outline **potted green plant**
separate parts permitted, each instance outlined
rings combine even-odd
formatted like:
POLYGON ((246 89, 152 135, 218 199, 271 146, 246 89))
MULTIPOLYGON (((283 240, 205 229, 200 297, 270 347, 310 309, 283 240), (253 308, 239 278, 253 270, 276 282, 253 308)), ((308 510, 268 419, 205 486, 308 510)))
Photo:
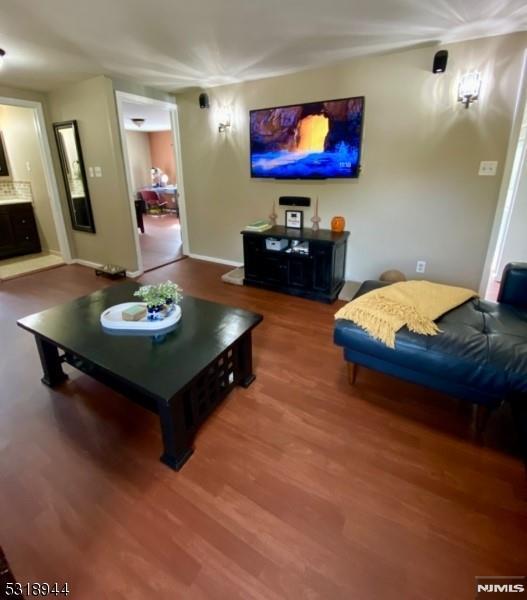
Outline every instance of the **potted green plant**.
POLYGON ((180 303, 182 298, 182 289, 176 284, 168 280, 166 282, 156 285, 146 285, 139 288, 133 295, 139 297, 147 304, 148 319, 153 320, 161 320, 174 309, 175 305, 180 303))
POLYGON ((164 297, 166 305, 170 307, 180 303, 182 299, 182 288, 175 283, 169 280, 158 285, 160 295, 164 297))
POLYGON ((133 295, 141 298, 142 301, 146 303, 147 307, 148 317, 149 320, 159 320, 164 318, 163 312, 165 303, 164 298, 159 292, 158 286, 152 285, 145 285, 138 289, 133 295))

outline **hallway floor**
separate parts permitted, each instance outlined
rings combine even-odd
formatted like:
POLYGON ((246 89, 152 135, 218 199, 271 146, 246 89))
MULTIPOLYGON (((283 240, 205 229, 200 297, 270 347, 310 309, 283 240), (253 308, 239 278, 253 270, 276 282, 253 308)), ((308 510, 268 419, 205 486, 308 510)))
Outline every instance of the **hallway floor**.
POLYGON ((183 257, 183 253, 179 219, 173 215, 169 214, 160 216, 156 216, 145 214, 144 219, 145 234, 139 233, 140 243, 143 261, 144 270, 147 271, 169 263, 179 259, 183 257))

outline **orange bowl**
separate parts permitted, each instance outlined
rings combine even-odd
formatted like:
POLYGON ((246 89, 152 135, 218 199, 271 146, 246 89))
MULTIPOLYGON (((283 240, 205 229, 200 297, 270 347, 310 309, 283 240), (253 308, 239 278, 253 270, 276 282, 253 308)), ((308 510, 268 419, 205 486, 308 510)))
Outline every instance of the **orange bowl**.
POLYGON ((344 231, 345 227, 345 218, 341 216, 334 216, 331 221, 331 230, 334 232, 340 232, 344 231))

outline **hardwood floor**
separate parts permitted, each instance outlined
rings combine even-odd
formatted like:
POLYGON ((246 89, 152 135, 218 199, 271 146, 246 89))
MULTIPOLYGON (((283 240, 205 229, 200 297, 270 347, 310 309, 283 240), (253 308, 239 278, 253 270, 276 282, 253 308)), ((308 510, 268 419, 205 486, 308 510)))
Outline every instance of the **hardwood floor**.
POLYGON ((196 452, 179 474, 159 463, 161 441, 157 418, 71 368, 69 382, 52 392, 40 383, 40 368, 32 337, 14 324, 17 318, 111 284, 81 266, 62 267, 0 284, 1 377, 0 424, 0 541, 18 581, 69 581, 72 600, 115 599, 359 599, 471 599, 476 575, 523 575, 527 570, 527 485, 522 463, 513 452, 510 418, 506 409, 491 418, 484 447, 472 441, 470 408, 442 395, 360 368, 355 388, 350 388, 341 351, 331 343, 335 307, 260 290, 223 284, 218 277, 229 268, 188 259, 147 274, 141 280, 153 283, 169 277, 182 285, 186 293, 264 313, 264 322, 254 331, 254 360, 257 379, 249 389, 236 388, 200 431, 195 442, 196 452))

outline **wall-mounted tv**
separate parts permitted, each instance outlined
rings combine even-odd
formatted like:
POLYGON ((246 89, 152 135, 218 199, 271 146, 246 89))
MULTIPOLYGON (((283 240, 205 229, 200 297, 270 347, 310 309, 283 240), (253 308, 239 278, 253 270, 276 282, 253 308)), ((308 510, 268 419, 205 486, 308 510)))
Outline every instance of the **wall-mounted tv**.
POLYGON ((359 176, 364 109, 364 97, 351 98, 308 103, 250 111, 250 150, 251 176, 257 178, 299 179, 354 178, 359 176))

